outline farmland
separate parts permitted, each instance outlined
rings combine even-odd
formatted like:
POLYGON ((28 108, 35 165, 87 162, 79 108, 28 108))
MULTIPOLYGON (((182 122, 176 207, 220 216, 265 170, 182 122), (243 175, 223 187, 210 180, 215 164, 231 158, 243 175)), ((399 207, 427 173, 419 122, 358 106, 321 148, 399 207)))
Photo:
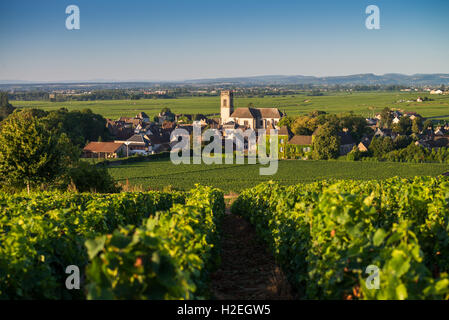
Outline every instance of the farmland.
MULTIPOLYGON (((251 102, 257 107, 276 107, 290 115, 306 114, 313 110, 321 110, 331 113, 352 112, 366 116, 369 116, 385 107, 404 109, 406 111, 415 111, 426 117, 433 117, 443 119, 449 119, 449 96, 437 96, 422 92, 356 92, 352 93, 329 93, 322 96, 309 96, 305 94, 300 94, 285 96, 243 97, 235 96, 235 107, 245 107, 251 102), (416 100, 418 96, 431 98, 435 101, 417 102, 399 102, 401 101, 416 100)), ((184 113, 193 114, 197 113, 212 114, 219 112, 219 97, 184 97, 175 99, 120 100, 80 101, 62 102, 34 101, 11 101, 15 107, 26 108, 38 108, 46 110, 54 110, 62 107, 72 110, 89 108, 95 113, 99 113, 105 117, 115 119, 121 116, 134 116, 142 110, 152 117, 156 115, 162 108, 167 107, 176 113, 184 113)))
POLYGON ((448 258, 447 254, 449 236, 447 232, 448 206, 448 182, 446 178, 426 178, 388 179, 384 181, 337 181, 333 183, 319 182, 312 184, 283 187, 273 183, 266 183, 242 192, 232 206, 233 213, 243 216, 253 224, 258 235, 265 240, 293 286, 297 288, 299 297, 307 299, 374 299, 383 300, 398 299, 449 299, 448 258), (379 271, 374 282, 363 274, 371 268, 379 271))
POLYGON ((129 183, 131 185, 160 190, 169 185, 180 190, 188 190, 196 183, 217 187, 227 192, 232 191, 238 192, 242 190, 256 185, 262 182, 272 180, 284 185, 290 185, 318 181, 325 179, 358 179, 363 180, 384 179, 396 176, 407 178, 418 176, 436 176, 449 171, 449 165, 428 163, 419 164, 407 163, 366 162, 328 161, 308 161, 286 160, 279 162, 278 172, 272 176, 259 176, 259 165, 199 165, 173 164, 168 160, 158 160, 156 161, 135 163, 117 166, 112 166, 108 169, 115 180, 123 184, 129 183))
POLYGON ((217 228, 224 213, 224 200, 222 191, 205 187, 199 187, 189 193, 162 193, 156 192, 104 195, 65 193, 38 193, 30 195, 12 195, 0 193, 0 287, 0 299, 149 299, 196 299, 205 285, 204 278, 205 270, 217 264, 217 253, 215 249, 219 239, 217 228), (82 269, 87 276, 82 282, 83 290, 66 290, 64 269, 71 264, 82 269))

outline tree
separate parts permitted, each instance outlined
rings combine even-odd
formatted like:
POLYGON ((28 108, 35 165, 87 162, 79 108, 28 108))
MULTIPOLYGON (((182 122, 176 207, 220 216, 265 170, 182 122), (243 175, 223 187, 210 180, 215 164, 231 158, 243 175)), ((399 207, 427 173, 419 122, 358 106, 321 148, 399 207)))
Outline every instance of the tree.
POLYGON ((47 125, 50 129, 54 128, 67 135, 73 144, 79 147, 84 147, 87 141, 106 141, 111 140, 106 125, 106 119, 100 115, 94 113, 89 109, 69 111, 66 109, 62 108, 56 111, 46 112, 38 110, 45 113, 38 115, 47 125))
POLYGON ((178 119, 178 123, 183 123, 188 124, 192 122, 192 121, 189 120, 188 117, 183 115, 184 116, 179 117, 178 119))
POLYGON ((423 130, 428 131, 426 130, 430 130, 429 129, 433 131, 433 121, 431 119, 427 119, 427 121, 426 119, 423 125, 423 130))
POLYGON ((0 183, 15 188, 22 188, 26 187, 28 192, 30 192, 30 188, 41 183, 53 183, 66 174, 71 165, 77 160, 79 153, 65 134, 61 134, 56 130, 50 130, 42 120, 34 116, 30 110, 16 112, 9 116, 4 122, 1 128, 0 135, 0 183))
POLYGON ((400 134, 407 135, 411 133, 412 127, 412 123, 409 117, 402 116, 404 117, 401 117, 398 123, 393 126, 394 131, 399 133, 400 134))
POLYGON ((194 121, 208 120, 207 119, 203 114, 195 114, 193 118, 194 118, 194 121))
POLYGON ((314 118, 307 116, 301 116, 297 118, 296 119, 291 126, 291 130, 297 135, 311 135, 318 126, 318 118, 314 118))
POLYGON ((378 138, 374 137, 371 142, 369 149, 373 156, 378 158, 381 159, 385 157, 387 153, 388 153, 394 150, 394 145, 392 139, 388 137, 382 137, 378 138))
POLYGON ((319 117, 317 116, 328 114, 324 111, 316 110, 312 110, 314 111, 309 112, 308 116, 311 117, 319 117))
POLYGON ((9 102, 8 98, 8 94, 5 92, 0 92, 0 121, 1 121, 6 118, 11 114, 12 114, 15 109, 9 102))
POLYGON ((416 134, 419 134, 421 131, 423 127, 422 119, 420 117, 416 117, 412 122, 412 132, 416 134))
POLYGON ((372 129, 368 126, 365 118, 351 114, 343 114, 338 116, 338 129, 343 130, 344 128, 348 129, 351 135, 356 141, 360 141, 362 137, 372 132, 372 129))
POLYGON ((71 182, 78 192, 88 192, 111 193, 115 193, 120 191, 120 187, 116 185, 115 181, 109 173, 106 168, 100 168, 95 165, 82 161, 77 166, 72 168, 69 172, 68 178, 71 182))
POLYGON ((347 155, 347 160, 352 161, 359 161, 362 157, 362 153, 358 148, 357 146, 354 146, 352 150, 347 155))
POLYGON ((295 120, 295 117, 289 116, 284 116, 286 117, 282 117, 278 123, 278 126, 281 127, 285 126, 289 128, 290 129, 292 129, 292 125, 295 120))
POLYGON ((385 128, 391 128, 393 118, 392 115, 391 110, 387 107, 386 107, 382 110, 381 115, 381 126, 385 128))
POLYGON ((398 136, 393 140, 393 144, 395 149, 401 149, 405 148, 410 145, 411 142, 412 144, 412 138, 408 136, 404 135, 400 136, 398 136))
POLYGON ((314 138, 312 143, 313 151, 313 158, 318 160, 319 159, 327 160, 328 159, 336 158, 339 156, 340 142, 340 138, 335 127, 329 124, 325 124, 318 128, 317 134, 314 138))

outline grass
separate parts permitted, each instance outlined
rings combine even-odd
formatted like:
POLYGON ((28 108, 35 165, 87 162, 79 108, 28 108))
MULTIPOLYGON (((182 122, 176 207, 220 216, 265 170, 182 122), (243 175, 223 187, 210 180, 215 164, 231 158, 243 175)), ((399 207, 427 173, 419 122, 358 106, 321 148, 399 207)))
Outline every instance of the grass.
MULTIPOLYGON (((290 115, 305 114, 314 110, 321 110, 331 113, 352 112, 366 116, 379 111, 385 107, 400 108, 406 111, 415 111, 426 117, 433 117, 443 119, 449 119, 449 95, 437 96, 422 92, 417 93, 403 92, 356 92, 354 93, 332 93, 322 96, 309 96, 302 94, 287 96, 272 96, 249 98, 235 98, 235 107, 245 107, 251 102, 257 107, 276 107, 290 115), (398 102, 402 100, 415 100, 418 96, 431 98, 436 101, 420 102, 398 102), (374 107, 374 111, 368 108, 374 107)), ((115 120, 121 116, 135 116, 139 111, 144 111, 151 117, 157 114, 162 108, 167 107, 176 113, 199 113, 208 114, 219 113, 220 104, 219 97, 184 97, 175 99, 122 100, 113 100, 78 102, 16 101, 12 101, 13 106, 24 108, 38 108, 46 110, 55 110, 63 107, 71 110, 89 108, 94 112, 115 120)))
POLYGON ((376 162, 323 161, 284 160, 279 162, 278 172, 272 176, 259 176, 259 165, 192 165, 174 165, 168 160, 156 160, 158 161, 145 162, 116 166, 108 169, 116 181, 126 185, 127 179, 131 186, 140 186, 145 189, 161 189, 170 185, 176 189, 183 190, 189 190, 197 183, 217 187, 227 192, 237 192, 256 185, 265 181, 273 180, 286 185, 329 179, 358 179, 363 180, 384 179, 396 176, 407 178, 418 176, 436 176, 449 171, 449 164, 423 164, 376 162))

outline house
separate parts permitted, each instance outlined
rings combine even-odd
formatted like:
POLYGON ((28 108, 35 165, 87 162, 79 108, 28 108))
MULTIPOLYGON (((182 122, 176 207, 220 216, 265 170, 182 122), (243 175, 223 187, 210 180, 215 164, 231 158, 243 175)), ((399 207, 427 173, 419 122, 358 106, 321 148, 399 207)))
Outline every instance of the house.
POLYGON ((144 123, 149 123, 150 121, 150 119, 148 115, 144 112, 140 112, 135 118, 141 119, 144 123))
POLYGON ((161 125, 161 129, 164 130, 169 130, 170 132, 173 131, 176 126, 175 122, 166 121, 161 125))
POLYGON ((82 158, 101 158, 106 159, 122 157, 126 154, 126 149, 124 143, 109 142, 91 142, 83 148, 82 158))
POLYGON ((438 137, 434 137, 434 139, 429 141, 429 144, 431 148, 440 149, 438 148, 448 147, 449 145, 449 136, 440 136, 438 137))
POLYGON ((126 123, 122 121, 116 121, 108 119, 106 119, 106 126, 110 135, 120 140, 125 140, 129 138, 134 134, 134 129, 133 131, 132 125, 126 123))
POLYGON ((393 110, 392 112, 392 116, 395 118, 399 118, 399 119, 403 116, 402 112, 401 112, 397 110, 393 110))
POLYGON ((152 151, 152 145, 150 140, 147 135, 143 134, 136 134, 131 137, 125 142, 126 146, 127 146, 126 151, 127 156, 138 153, 148 153, 152 151))
POLYGON ((362 152, 367 152, 369 149, 370 141, 368 140, 362 140, 357 146, 358 150, 362 152))
POLYGON ((292 145, 305 146, 311 146, 313 141, 313 136, 309 135, 294 135, 289 141, 288 143, 292 145))
POLYGON ((395 116, 392 121, 393 124, 398 124, 400 121, 400 117, 396 116, 395 116))
POLYGON ((312 151, 313 136, 311 135, 295 135, 288 141, 287 150, 287 155, 290 155, 290 157, 295 157, 304 155, 312 151))
POLYGON ((287 146, 291 137, 293 137, 293 134, 287 126, 282 126, 278 131, 278 139, 279 153, 279 157, 282 158, 286 158, 287 146))
POLYGON ((233 95, 233 91, 221 91, 221 124, 225 124, 231 122, 237 123, 238 125, 253 129, 265 129, 277 126, 277 124, 284 115, 278 108, 254 108, 250 107, 242 108, 238 108, 234 111, 233 95))
POLYGON ((229 122, 222 124, 222 128, 224 132, 227 130, 231 130, 239 128, 239 126, 236 122, 232 121, 229 121, 229 122))
POLYGON ((377 129, 374 134, 375 137, 389 137, 393 139, 396 138, 397 134, 390 129, 385 129, 377 128, 377 129))
POLYGON ((140 133, 142 133, 146 135, 151 135, 156 134, 154 133, 158 131, 158 128, 153 124, 155 123, 152 123, 145 126, 140 133))
POLYGON ((439 90, 432 90, 431 89, 430 94, 442 94, 443 92, 444 91, 437 89, 439 90))
POLYGON ((220 127, 220 119, 218 118, 211 118, 207 120, 207 123, 211 129, 219 129, 220 127))
POLYGON ((144 126, 146 126, 142 123, 143 124, 138 124, 134 130, 135 135, 136 134, 140 134, 139 133, 143 132, 144 126))
POLYGON ((347 132, 341 132, 338 134, 340 138, 340 155, 345 155, 351 151, 355 145, 355 142, 351 135, 347 132))
POLYGON ((405 116, 409 117, 412 121, 418 118, 422 118, 421 115, 417 114, 419 113, 413 112, 404 112, 404 116, 405 116))
POLYGON ((164 121, 168 121, 172 122, 175 121, 176 115, 171 112, 172 111, 167 110, 160 113, 159 112, 158 119, 158 123, 162 124, 164 121))
POLYGON ((429 140, 427 140, 421 139, 417 141, 416 140, 415 145, 420 146, 427 149, 431 149, 431 144, 430 146, 429 140))
POLYGON ((170 145, 170 140, 171 136, 169 132, 163 132, 159 135, 155 135, 147 136, 146 137, 149 141, 151 148, 149 151, 159 152, 166 151, 170 150, 171 146, 170 145))
POLYGON ((118 121, 125 123, 125 124, 130 125, 134 128, 138 126, 140 123, 140 126, 143 122, 143 120, 139 118, 125 117, 120 117, 120 119, 118 121))
POLYGON ((434 135, 437 136, 444 136, 448 133, 447 132, 443 127, 439 127, 434 131, 434 135))
POLYGON ((365 142, 360 142, 357 146, 358 150, 362 152, 367 152, 369 147, 369 146, 370 145, 365 142))

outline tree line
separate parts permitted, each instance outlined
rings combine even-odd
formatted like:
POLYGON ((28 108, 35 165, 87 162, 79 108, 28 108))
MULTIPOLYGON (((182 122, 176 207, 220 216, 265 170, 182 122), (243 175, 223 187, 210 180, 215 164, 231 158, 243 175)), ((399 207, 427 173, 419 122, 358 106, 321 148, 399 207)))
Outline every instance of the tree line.
POLYGON ((64 109, 49 112, 37 109, 16 109, 10 105, 6 94, 1 94, 1 102, 2 120, 0 124, 0 189, 9 192, 15 192, 25 189, 29 192, 36 189, 45 189, 76 190, 80 191, 115 192, 119 190, 112 178, 104 168, 98 168, 79 159, 81 150, 88 141, 106 140, 110 138, 106 126, 106 121, 101 115, 95 114, 88 109, 80 111, 68 111, 64 109), (8 110, 4 115, 3 110, 8 110))

